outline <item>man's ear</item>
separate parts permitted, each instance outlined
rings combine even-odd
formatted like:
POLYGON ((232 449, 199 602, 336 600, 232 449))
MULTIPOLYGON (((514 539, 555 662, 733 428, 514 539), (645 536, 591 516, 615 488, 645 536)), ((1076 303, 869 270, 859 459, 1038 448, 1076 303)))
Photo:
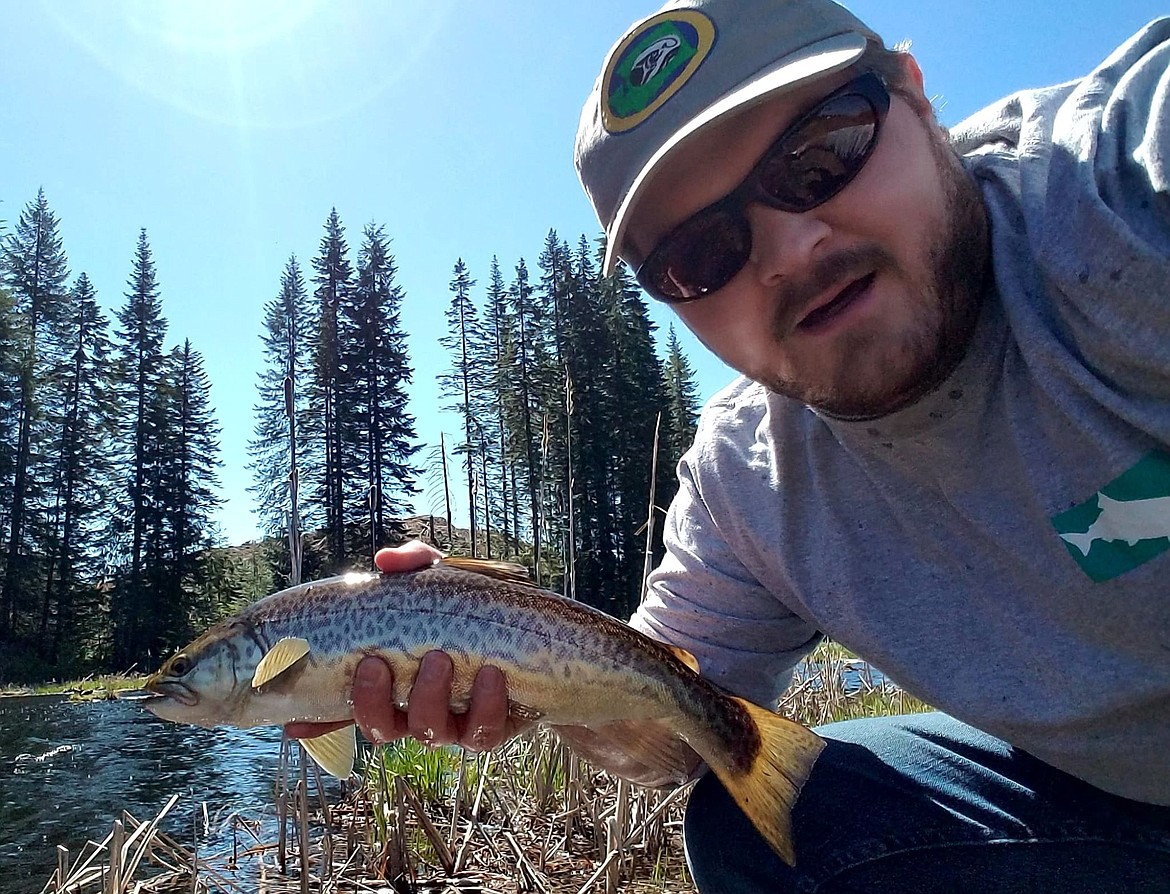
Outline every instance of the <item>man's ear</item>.
POLYGON ((903 52, 898 55, 903 68, 904 78, 903 86, 904 90, 902 94, 917 114, 925 120, 934 121, 934 109, 925 93, 923 73, 916 59, 908 52, 903 52))

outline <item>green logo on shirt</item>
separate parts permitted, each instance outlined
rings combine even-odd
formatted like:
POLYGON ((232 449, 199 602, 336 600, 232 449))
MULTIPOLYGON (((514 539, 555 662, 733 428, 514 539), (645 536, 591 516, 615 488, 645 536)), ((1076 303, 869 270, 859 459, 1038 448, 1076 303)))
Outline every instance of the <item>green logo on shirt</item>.
POLYGON ((1109 580, 1136 568, 1170 548, 1170 455, 1155 450, 1084 503, 1053 517, 1052 522, 1069 552, 1088 576, 1098 582, 1109 580))

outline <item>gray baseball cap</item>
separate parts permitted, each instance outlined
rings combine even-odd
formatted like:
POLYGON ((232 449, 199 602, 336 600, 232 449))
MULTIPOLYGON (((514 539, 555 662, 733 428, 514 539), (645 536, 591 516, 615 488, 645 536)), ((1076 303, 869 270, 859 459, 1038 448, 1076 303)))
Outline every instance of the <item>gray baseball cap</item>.
POLYGON ((880 38, 846 9, 830 0, 671 0, 657 13, 634 24, 608 53, 601 73, 583 109, 576 142, 575 162, 580 180, 609 239, 603 271, 607 276, 615 268, 630 212, 651 176, 678 147, 708 126, 783 91, 844 68, 861 58, 868 40, 881 44, 880 38))

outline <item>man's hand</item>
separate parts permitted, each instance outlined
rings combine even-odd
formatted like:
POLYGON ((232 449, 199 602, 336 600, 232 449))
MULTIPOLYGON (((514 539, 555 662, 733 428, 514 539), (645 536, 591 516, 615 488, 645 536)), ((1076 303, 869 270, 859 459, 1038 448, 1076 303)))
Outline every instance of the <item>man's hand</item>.
MULTIPOLYGON (((398 710, 393 703, 393 677, 389 666, 381 658, 369 657, 362 660, 355 673, 352 690, 354 719, 368 740, 378 745, 410 735, 429 744, 458 744, 474 750, 486 750, 496 747, 525 728, 528 724, 509 716, 506 681, 502 672, 492 665, 480 669, 473 683, 469 708, 465 714, 453 714, 449 709, 453 668, 450 658, 443 652, 433 651, 423 657, 410 692, 407 710, 398 710)), ((443 557, 439 551, 419 541, 413 541, 397 548, 379 550, 374 559, 377 567, 384 575, 421 570, 443 557)), ((285 727, 286 735, 297 738, 310 738, 347 725, 349 720, 327 723, 292 723, 285 727)))

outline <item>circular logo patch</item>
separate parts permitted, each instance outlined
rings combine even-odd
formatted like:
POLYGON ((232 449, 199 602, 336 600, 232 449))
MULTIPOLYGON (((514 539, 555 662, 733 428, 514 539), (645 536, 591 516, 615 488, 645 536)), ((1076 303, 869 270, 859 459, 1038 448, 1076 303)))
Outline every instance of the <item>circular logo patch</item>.
POLYGON ((602 87, 602 114, 604 126, 609 132, 620 133, 635 127, 657 110, 693 76, 714 45, 716 33, 714 23, 705 14, 695 11, 673 11, 655 16, 642 23, 623 40, 613 53, 605 72, 602 87))

